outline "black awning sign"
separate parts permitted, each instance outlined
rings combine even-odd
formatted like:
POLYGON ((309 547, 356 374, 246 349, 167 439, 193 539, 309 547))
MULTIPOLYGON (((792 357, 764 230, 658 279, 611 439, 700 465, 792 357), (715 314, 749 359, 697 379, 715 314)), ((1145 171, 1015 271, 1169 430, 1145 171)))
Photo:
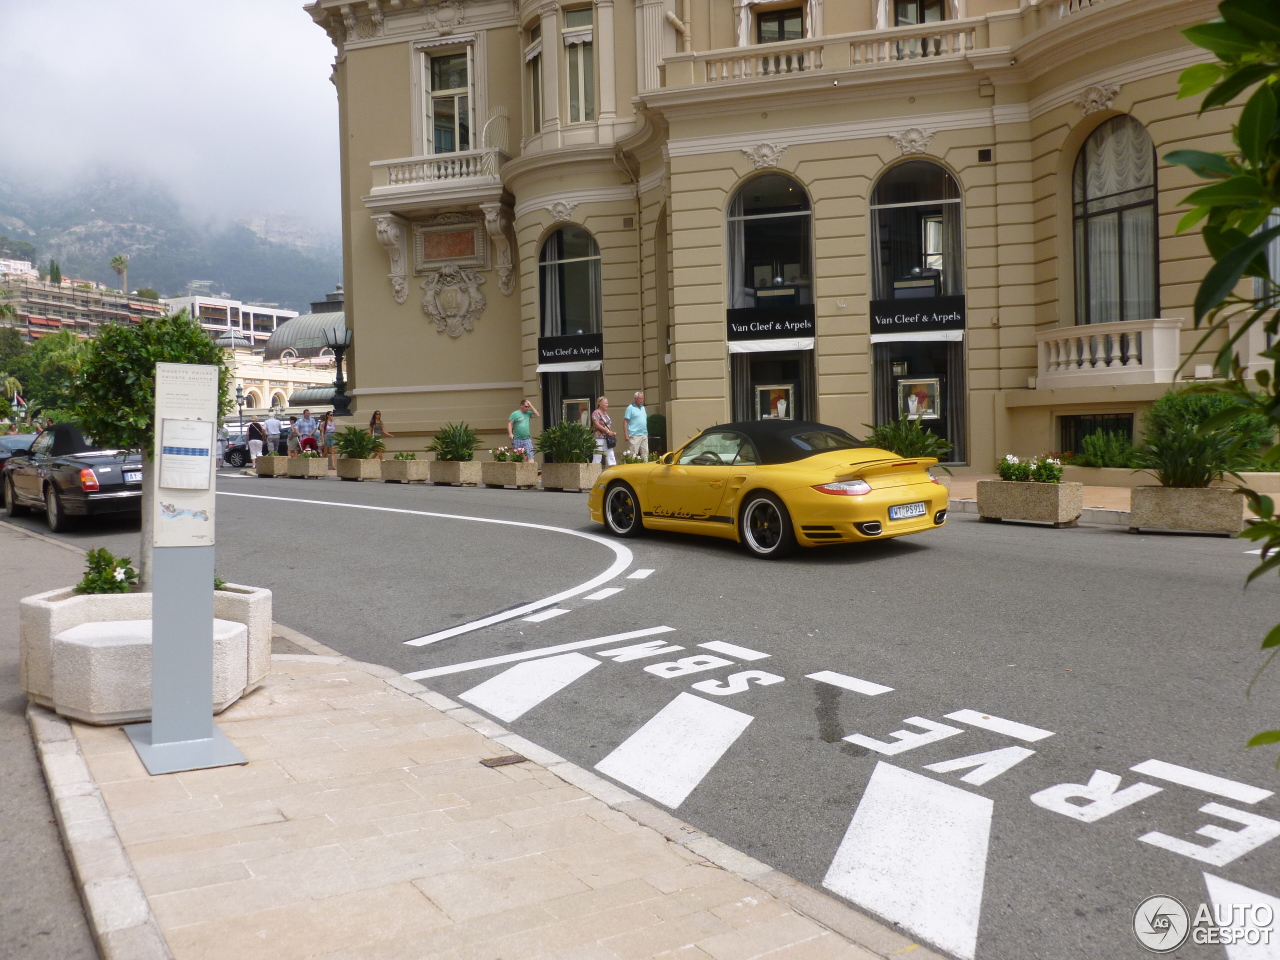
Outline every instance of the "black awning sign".
POLYGON ((772 307, 733 309, 727 310, 727 339, 731 341, 777 339, 811 338, 815 336, 814 307, 807 304, 772 307))
POLYGON ((603 341, 602 334, 587 334, 568 336, 539 338, 538 344, 539 352, 539 364, 574 363, 589 361, 603 361, 603 341))
POLYGON ((870 301, 870 334, 885 334, 964 330, 966 326, 965 296, 945 296, 941 297, 874 300, 870 301))

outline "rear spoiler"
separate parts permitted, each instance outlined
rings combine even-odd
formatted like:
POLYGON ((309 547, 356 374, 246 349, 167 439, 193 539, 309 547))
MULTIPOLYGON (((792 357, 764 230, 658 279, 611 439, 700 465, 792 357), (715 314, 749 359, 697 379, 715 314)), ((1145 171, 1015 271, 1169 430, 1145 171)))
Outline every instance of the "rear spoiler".
POLYGON ((848 464, 851 476, 859 476, 865 478, 903 472, 913 469, 926 470, 940 462, 935 458, 923 457, 921 458, 884 460, 872 462, 868 464, 848 464))

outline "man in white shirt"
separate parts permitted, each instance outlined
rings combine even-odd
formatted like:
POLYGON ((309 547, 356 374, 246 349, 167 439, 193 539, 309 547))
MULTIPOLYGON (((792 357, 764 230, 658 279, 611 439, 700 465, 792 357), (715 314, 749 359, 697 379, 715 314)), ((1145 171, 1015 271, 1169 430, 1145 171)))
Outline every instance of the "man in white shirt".
POLYGON ((273 411, 263 424, 266 433, 267 441, 267 450, 272 456, 281 453, 279 449, 282 426, 281 422, 273 411))

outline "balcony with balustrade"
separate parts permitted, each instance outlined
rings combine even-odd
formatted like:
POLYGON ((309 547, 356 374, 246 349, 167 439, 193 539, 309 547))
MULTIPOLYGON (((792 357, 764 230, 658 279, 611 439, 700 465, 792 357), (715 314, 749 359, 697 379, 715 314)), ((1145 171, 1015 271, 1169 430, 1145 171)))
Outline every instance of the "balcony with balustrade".
POLYGON ((370 210, 406 215, 427 212, 434 208, 459 203, 474 203, 499 199, 503 191, 501 173, 504 164, 510 159, 504 151, 492 148, 426 156, 411 157, 371 162, 373 181, 370 193, 363 199, 370 210))
POLYGON ((1037 390, 1085 387, 1104 387, 1145 384, 1167 384, 1173 382, 1181 359, 1180 346, 1181 319, 1171 318, 1104 323, 1052 328, 1036 334, 1037 370, 1035 385, 1037 390))

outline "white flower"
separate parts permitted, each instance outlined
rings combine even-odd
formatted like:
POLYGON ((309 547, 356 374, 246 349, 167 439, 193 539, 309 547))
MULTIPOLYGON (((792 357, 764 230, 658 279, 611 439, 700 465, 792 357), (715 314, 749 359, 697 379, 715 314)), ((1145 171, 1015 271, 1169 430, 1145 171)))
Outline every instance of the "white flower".
POLYGON ((1015 455, 1011 454, 1007 454, 1005 458, 1006 462, 1011 464, 1015 464, 1020 463, 1018 459, 1015 455))
POLYGON ((117 568, 114 572, 114 577, 117 582, 123 582, 126 578, 126 573, 125 569, 121 568, 117 568))

